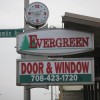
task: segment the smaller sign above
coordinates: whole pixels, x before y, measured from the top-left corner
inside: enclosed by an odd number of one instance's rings
[[[91,33],[76,31],[71,30],[57,29],[49,29],[45,30],[41,30],[32,32],[28,32],[26,33],[17,35],[17,52],[23,54],[32,54],[36,55],[51,56],[68,55],[72,54],[76,54],[85,52],[90,51],[94,49],[94,35]]]
[[[23,32],[23,29],[1,29],[0,32],[0,38],[7,38],[16,37],[16,35]]]
[[[59,85],[76,84],[94,84],[94,59],[92,58],[68,58],[70,59],[49,60],[24,60],[26,59],[22,60],[17,60],[17,85]]]

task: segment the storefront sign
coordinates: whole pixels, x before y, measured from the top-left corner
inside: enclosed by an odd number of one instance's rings
[[[68,58],[70,59],[57,60],[59,59],[55,60],[46,60],[42,61],[41,59],[41,61],[37,60],[17,60],[17,85],[58,85],[75,84],[93,84],[94,82],[94,59],[92,58]]]
[[[80,53],[90,51],[94,49],[94,35],[90,33],[76,31],[60,29],[51,29],[53,30],[47,29],[49,30],[42,30],[26,33],[21,34],[17,35],[17,52],[23,54],[28,54],[41,55],[52,56],[67,55]]]

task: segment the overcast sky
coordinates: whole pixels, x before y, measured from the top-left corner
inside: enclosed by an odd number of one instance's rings
[[[23,87],[19,86],[20,87],[16,86],[16,59],[20,58],[20,55],[16,53],[16,49],[14,48],[16,45],[16,39],[14,38],[0,38],[0,94],[3,94],[1,95],[0,96],[0,100],[23,100]],[[100,18],[100,10],[99,12],[100,6],[100,0],[30,0],[30,4],[32,2],[38,1],[43,3],[47,5],[50,15],[49,13],[48,24],[49,26],[53,25],[57,27],[61,27],[62,23],[60,22],[62,22],[61,15],[62,17],[65,13],[66,12],[70,12],[72,13],[84,15],[93,17]],[[24,0],[0,0],[0,29],[8,29],[23,28],[24,26]],[[50,100],[50,95],[43,95],[46,93],[50,93],[50,90],[42,89],[32,89],[32,98],[34,98],[36,100]]]

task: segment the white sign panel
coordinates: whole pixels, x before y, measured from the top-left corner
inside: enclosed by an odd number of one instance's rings
[[[94,82],[94,59],[92,58],[68,58],[70,59],[66,59],[60,60],[62,59],[52,60],[24,60],[26,59],[22,60],[17,60],[17,85],[58,85],[75,84],[93,84]]]
[[[32,54],[37,55],[54,56],[65,55],[76,54],[85,52],[90,51],[94,49],[94,35],[90,33],[77,31],[70,30],[58,29],[51,29],[53,30],[47,29],[49,30],[42,30],[26,33],[21,34],[17,35],[17,52],[23,54]]]

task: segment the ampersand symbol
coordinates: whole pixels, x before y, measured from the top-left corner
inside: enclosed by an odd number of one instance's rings
[[[53,73],[52,72],[52,69],[51,64],[49,61],[47,64],[46,72],[49,74]]]

